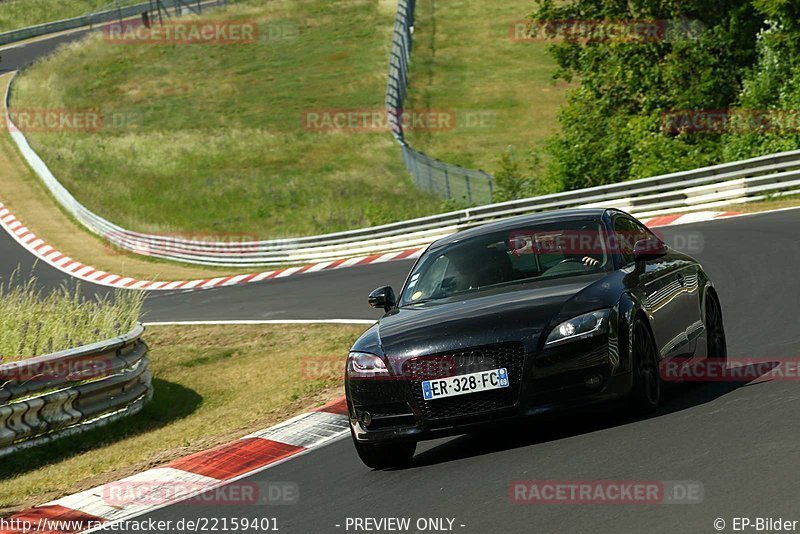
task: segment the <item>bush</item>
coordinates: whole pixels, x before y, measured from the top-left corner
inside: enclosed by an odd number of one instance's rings
[[[562,188],[561,184],[542,176],[541,170],[542,164],[540,156],[532,150],[526,153],[520,159],[514,152],[513,147],[509,147],[498,157],[498,165],[494,174],[494,185],[493,202],[500,202],[521,199],[560,191]]]
[[[560,67],[556,78],[578,81],[560,115],[562,131],[549,145],[551,159],[547,172],[549,182],[562,184],[564,189],[588,187],[696,167],[716,162],[723,156],[723,132],[672,132],[662,126],[664,113],[685,110],[724,110],[736,105],[753,64],[759,56],[757,35],[766,27],[766,15],[750,0],[724,0],[711,4],[701,0],[668,3],[649,0],[634,3],[581,0],[562,2],[543,0],[531,17],[533,23],[570,20],[640,21],[655,20],[667,22],[663,38],[651,40],[565,40],[549,46]],[[772,92],[777,83],[771,79],[763,82]]]
[[[797,22],[797,8],[780,2],[762,0],[756,4],[768,21],[768,27],[758,34],[758,61],[745,78],[738,108],[744,112],[753,111],[775,113],[775,119],[760,131],[745,130],[741,131],[733,130],[723,137],[723,159],[728,160],[743,159],[771,153],[800,149],[800,117],[797,111],[800,107],[800,29]]]

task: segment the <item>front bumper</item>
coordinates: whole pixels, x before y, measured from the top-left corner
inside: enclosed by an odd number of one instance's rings
[[[351,427],[356,440],[363,442],[410,440],[417,441],[473,432],[488,426],[512,422],[541,414],[576,408],[627,396],[632,383],[630,367],[620,360],[615,339],[604,336],[598,336],[542,351],[538,354],[525,354],[515,397],[507,406],[492,407],[493,404],[475,402],[476,393],[431,401],[422,401],[416,388],[420,387],[418,381],[403,379],[357,381],[348,379],[346,386]],[[438,410],[431,403],[448,401],[448,410]],[[467,406],[476,409],[457,409]]]

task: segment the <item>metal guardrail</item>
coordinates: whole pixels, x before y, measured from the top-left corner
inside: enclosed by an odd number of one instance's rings
[[[247,267],[263,267],[311,263],[391,252],[426,246],[435,240],[460,230],[495,219],[555,209],[595,206],[615,207],[643,217],[700,209],[709,209],[727,204],[761,200],[768,196],[800,195],[800,150],[764,156],[752,159],[648,178],[482,206],[374,227],[315,236],[258,241],[208,242],[129,231],[99,216],[81,204],[56,178],[14,124],[6,111],[10,134],[24,157],[62,208],[92,232],[104,238],[114,247],[139,254],[200,265]],[[404,154],[419,154],[409,147],[404,147]],[[12,85],[10,84],[5,98],[7,108]],[[414,0],[399,0],[408,7]],[[402,30],[408,23],[399,23]]]
[[[0,45],[16,42],[31,38],[106,22],[136,16],[149,9],[149,3],[140,3],[135,5],[119,7],[105,11],[87,14],[73,18],[50,22],[16,30],[0,33]],[[174,8],[174,0],[162,0]]]
[[[414,180],[417,187],[440,198],[465,200],[470,205],[491,202],[493,191],[493,177],[485,171],[468,169],[432,158],[412,148],[406,140],[402,121],[409,82],[409,71],[413,39],[414,15],[416,0],[398,0],[398,8],[394,24],[389,62],[386,96],[386,108],[393,135],[402,148],[403,162]]]
[[[146,344],[140,339],[145,327],[138,325],[129,333],[116,338],[75,349],[0,365],[0,457],[65,436],[101,426],[138,412],[152,398],[153,390]]]
[[[154,7],[150,2],[119,6],[112,9],[91,13],[68,19],[60,20],[11,31],[0,33],[0,45],[21,41],[32,38],[55,33],[138,16]],[[166,8],[174,8],[190,10],[194,9],[195,4],[189,4],[187,0],[160,0],[161,5]],[[199,7],[204,7],[208,5],[207,0],[203,0]],[[220,0],[212,4],[225,4],[226,0]]]

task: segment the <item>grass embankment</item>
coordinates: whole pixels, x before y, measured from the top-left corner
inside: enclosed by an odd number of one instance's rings
[[[16,454],[0,463],[0,513],[46,502],[59,496],[98,485],[246,435],[323,404],[341,395],[341,369],[348,349],[364,327],[319,325],[307,326],[283,326],[248,326],[150,327],[146,333],[154,378],[155,396],[140,414],[99,429]]]
[[[512,39],[512,24],[525,19],[531,6],[514,0],[498,0],[491,2],[438,2],[434,0],[419,0],[416,7],[413,59],[408,107],[414,109],[455,110],[458,127],[448,131],[412,131],[408,136],[412,146],[446,162],[497,173],[500,156],[510,148],[522,167],[540,169],[546,159],[543,153],[548,138],[559,130],[557,116],[569,84],[551,81],[557,64],[546,50],[548,42]]]
[[[57,20],[71,18],[102,9],[112,3],[112,0],[2,0],[0,4],[0,32],[4,32]],[[142,0],[126,0],[124,5],[129,4],[142,3]]]
[[[37,287],[35,278],[20,284],[12,274],[10,280],[0,281],[0,364],[43,354],[47,354],[111,338],[130,331],[141,316],[143,294],[130,291],[112,293],[108,298],[89,300],[81,299],[79,286],[63,286],[58,290],[45,294]]]
[[[82,227],[59,209],[44,186],[26,165],[10,137],[0,134],[0,199],[32,232],[46,240],[48,244],[65,255],[79,260],[85,264],[107,272],[142,280],[189,280],[211,278],[224,274],[254,271],[252,269],[217,268],[183,265],[156,260],[122,251],[104,242],[101,238],[82,231]],[[12,74],[4,74],[0,79],[0,93],[4,94]]]
[[[203,19],[256,21],[261,31],[257,42],[226,44],[112,44],[99,34],[65,48],[26,71],[16,84],[12,109],[101,109],[104,121],[99,131],[27,132],[35,149],[76,197],[99,214],[126,227],[147,232],[200,234],[275,237],[328,232],[377,224],[438,212],[441,202],[416,191],[404,168],[396,144],[388,131],[346,132],[313,131],[303,126],[304,112],[322,110],[383,110],[385,76],[395,3],[363,0],[315,0],[268,2],[254,0],[231,4],[225,12],[203,14]]]

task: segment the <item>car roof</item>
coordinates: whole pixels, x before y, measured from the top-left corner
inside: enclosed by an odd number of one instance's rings
[[[456,233],[436,241],[430,246],[431,249],[438,248],[462,240],[494,232],[513,229],[523,224],[546,223],[566,221],[601,219],[608,210],[607,208],[581,208],[579,209],[567,209],[543,212],[515,217],[489,223]]]

